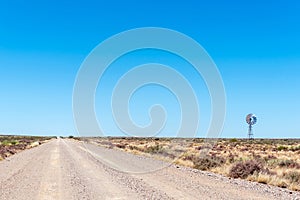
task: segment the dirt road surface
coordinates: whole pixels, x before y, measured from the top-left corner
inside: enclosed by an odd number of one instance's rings
[[[64,139],[56,139],[38,147],[24,151],[5,160],[0,162],[0,199],[3,200],[48,200],[55,199],[55,200],[112,199],[200,199],[300,199],[300,193],[265,185],[240,180],[236,180],[205,172],[173,165],[166,167],[166,163],[148,158],[130,154],[116,150],[104,148],[72,140]],[[152,170],[163,167],[163,169],[154,171]]]

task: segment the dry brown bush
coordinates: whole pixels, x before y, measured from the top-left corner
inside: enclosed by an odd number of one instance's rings
[[[246,178],[250,175],[254,174],[254,172],[259,172],[263,170],[261,163],[258,162],[254,160],[248,160],[250,161],[240,162],[239,162],[233,165],[231,169],[230,168],[229,176],[235,178],[241,178],[245,179]]]
[[[194,168],[201,170],[209,170],[209,169],[217,167],[222,165],[226,160],[222,158],[215,156],[206,156],[202,157],[194,157],[192,161],[193,161],[194,165]]]

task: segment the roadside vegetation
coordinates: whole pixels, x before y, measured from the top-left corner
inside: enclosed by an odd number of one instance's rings
[[[50,139],[52,138],[48,137],[43,137],[23,136],[8,136],[0,135],[0,160],[2,160],[23,150],[31,148],[39,145],[45,142]]]
[[[253,140],[239,139],[221,139],[217,140],[209,139],[181,139],[159,138],[111,138],[84,138],[90,142],[108,148],[112,148],[136,154],[148,156],[172,162],[176,164],[203,170],[209,171],[227,176],[233,178],[238,178],[265,184],[272,185],[297,191],[300,191],[300,139],[257,139]]]

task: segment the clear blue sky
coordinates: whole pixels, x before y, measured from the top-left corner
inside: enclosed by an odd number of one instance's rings
[[[258,123],[255,127],[255,137],[300,137],[300,118],[300,1],[267,0],[263,1],[155,1],[52,1],[0,1],[0,133],[30,134],[37,135],[67,135],[76,133],[72,113],[72,91],[77,72],[83,60],[95,46],[110,36],[129,29],[149,26],[170,28],[181,32],[193,38],[205,48],[217,65],[223,78],[227,96],[227,115],[222,137],[245,137],[247,132],[244,116],[253,111],[258,117]],[[154,86],[150,86],[134,96],[131,103],[133,119],[142,124],[147,122],[146,107],[159,100],[166,104],[166,109],[175,115],[177,106],[173,96]],[[100,121],[104,122],[105,132],[116,133],[104,104],[109,100],[102,100],[100,93],[104,89],[99,86],[97,93],[97,113]],[[209,99],[201,98],[203,125],[200,126],[200,136],[210,120],[204,117],[209,114]],[[143,61],[146,51],[135,57],[133,53],[127,60]],[[161,94],[159,99],[143,99],[147,92]],[[178,118],[173,116],[168,123],[169,131],[176,126]],[[145,107],[145,113],[136,113],[135,106]],[[206,93],[200,83],[198,96]],[[157,55],[153,52],[148,52],[152,57]],[[171,58],[169,64],[175,63]],[[168,59],[167,55],[162,59]]]

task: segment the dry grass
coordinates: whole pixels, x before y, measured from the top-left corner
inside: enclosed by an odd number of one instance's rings
[[[33,147],[32,144],[33,144],[38,141],[40,143],[41,141],[41,143],[45,141],[50,139],[50,137],[43,137],[23,136],[9,136],[1,135],[0,138],[0,161],[20,151]]]
[[[202,139],[180,139],[158,138],[86,138],[84,139],[108,148],[114,148],[131,153],[154,157],[181,165],[209,171],[236,178],[241,178],[265,184],[274,185],[280,187],[300,191],[300,139],[258,139],[254,140],[236,139],[224,139],[216,140],[212,139],[208,140]]]

